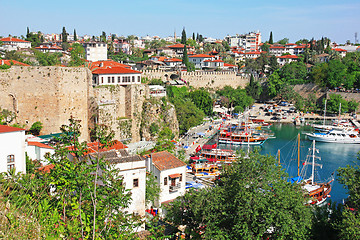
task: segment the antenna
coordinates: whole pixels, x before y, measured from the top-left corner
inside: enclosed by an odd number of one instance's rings
[[[358,42],[358,38],[357,40],[358,33],[356,32],[355,32],[355,44],[359,43]]]

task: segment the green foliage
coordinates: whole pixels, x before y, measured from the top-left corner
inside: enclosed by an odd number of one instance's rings
[[[40,31],[39,33],[35,34],[37,33],[29,33],[26,35],[26,39],[24,40],[29,41],[31,42],[31,47],[34,48],[40,46],[41,42],[42,44],[41,37]]]
[[[15,113],[11,111],[6,109],[2,109],[2,111],[0,107],[0,125],[7,125],[11,123],[16,117],[16,114]]]
[[[33,123],[29,130],[30,133],[37,136],[38,135],[39,135],[42,128],[43,128],[43,124],[39,121],[38,121],[34,123]]]
[[[84,59],[85,57],[85,51],[84,47],[80,44],[79,43],[75,43],[71,45],[72,51],[71,49],[70,53],[71,58],[68,66],[74,67],[72,66],[80,66],[84,65],[85,61]]]
[[[338,113],[339,112],[340,104],[341,102],[341,113],[348,112],[349,109],[348,105],[348,101],[347,101],[339,94],[331,94],[327,100],[327,111],[334,113]]]
[[[279,71],[279,76],[282,80],[283,81],[288,83],[292,85],[295,84],[299,84],[307,82],[307,71],[306,66],[304,63],[300,62],[292,62],[288,64],[285,64]]]
[[[187,40],[185,28],[183,28],[181,38],[181,44],[187,45],[186,44],[186,42]]]
[[[53,66],[61,64],[60,56],[61,58],[62,54],[60,53],[43,53],[39,51],[35,50],[34,51],[34,55],[36,59],[39,63],[40,66]]]
[[[261,46],[260,47],[261,51],[269,52],[269,49],[270,45],[266,43],[265,43]]]
[[[262,92],[262,88],[260,82],[256,81],[255,80],[253,76],[254,75],[251,75],[249,83],[246,87],[245,90],[246,88],[247,95],[251,96],[254,99],[258,99],[260,96]]]
[[[263,156],[256,152],[251,154],[249,158],[240,158],[239,161],[225,168],[220,182],[213,188],[209,188],[196,191],[190,191],[169,205],[167,217],[175,226],[184,225],[186,237],[197,239],[201,238],[210,239],[309,239],[312,220],[311,208],[304,205],[305,199],[300,185],[287,182],[287,175],[281,167],[276,164],[276,159],[270,156]],[[200,238],[200,228],[203,232]]]
[[[280,40],[276,43],[283,45],[287,44],[288,42],[289,44],[289,39],[288,38],[284,38]]]
[[[67,42],[67,37],[68,33],[66,31],[65,27],[63,27],[61,35],[62,41],[63,43]]]
[[[150,134],[151,136],[155,136],[158,132],[159,131],[159,127],[156,123],[152,123],[150,126],[149,131],[150,129]]]
[[[228,100],[224,101],[228,103],[228,108],[233,107],[238,107],[243,110],[247,107],[251,106],[254,102],[254,99],[250,96],[247,95],[246,90],[239,87],[235,89],[229,86],[226,86],[222,89],[217,91],[216,93],[221,97],[223,97],[227,99]]]
[[[208,91],[201,89],[200,89],[190,92],[189,96],[194,104],[206,114],[206,115],[211,116],[213,113],[213,101]]]
[[[273,40],[273,35],[271,30],[269,40],[269,44],[273,44],[274,43]]]
[[[145,199],[147,204],[152,204],[152,206],[159,197],[160,192],[160,188],[156,180],[154,175],[151,173],[147,172],[146,177],[146,186]]]
[[[151,85],[162,85],[165,83],[160,79],[155,78],[153,79],[152,79],[146,84]]]

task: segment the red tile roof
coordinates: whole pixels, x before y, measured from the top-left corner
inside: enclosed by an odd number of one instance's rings
[[[128,65],[123,64],[116,62],[112,60],[104,60],[106,61],[101,61],[91,62],[90,66],[90,70],[95,70],[95,68],[100,68],[100,65],[102,65],[102,68],[111,67],[117,67],[130,68],[130,69],[132,68]]]
[[[255,55],[260,54],[262,53],[259,51],[252,51],[250,52],[244,53],[248,55],[253,54],[257,54]]]
[[[273,49],[285,49],[285,47],[283,46],[271,46],[268,48]]]
[[[348,51],[340,48],[334,48],[336,49],[331,49],[336,51],[339,52],[346,52]]]
[[[14,60],[0,60],[0,65],[13,65],[26,66],[30,66],[30,65]]]
[[[14,132],[19,131],[25,131],[25,129],[13,127],[5,125],[0,125],[0,133]]]
[[[49,49],[60,50],[64,50],[60,47],[55,45],[50,46],[46,46],[42,45],[38,47],[35,47],[35,49]],[[70,47],[69,50],[70,51],[71,51]]]
[[[93,74],[141,74],[141,72],[139,71],[134,70],[122,67],[108,67],[106,68],[99,68],[92,71]]]
[[[25,42],[30,43],[30,41],[27,41],[20,39],[12,37],[8,37],[0,39],[0,41],[7,42]]]
[[[182,44],[178,43],[180,44],[175,44],[167,47],[172,48],[176,48],[181,49],[179,48],[184,48],[184,44]]]
[[[39,168],[38,171],[48,173],[50,173],[51,170],[54,169],[55,165],[54,164],[50,164]]]
[[[204,61],[205,62],[222,62],[224,61],[217,59],[219,60],[212,60],[209,59]]]
[[[212,58],[212,56],[204,54],[199,54],[195,55],[189,56],[189,58]]]
[[[166,62],[182,62],[182,60],[177,58],[173,58],[164,60]]]
[[[224,63],[224,67],[238,67],[236,65],[228,64],[229,63]]]
[[[41,148],[54,149],[53,147],[47,145],[40,142],[28,142],[28,145],[31,146],[36,146]]]
[[[299,57],[295,55],[282,55],[284,56],[280,56],[277,58],[288,59],[296,59]]]
[[[176,168],[186,166],[186,164],[180,160],[170,153],[166,151],[162,151],[162,152],[153,153],[151,157],[152,157],[152,161],[156,168],[161,171]]]
[[[98,148],[98,146],[102,147],[102,144],[99,144],[96,142],[87,143],[88,150],[89,150],[86,154],[86,155],[88,154],[95,153],[99,151],[99,152],[103,152],[111,150],[119,150],[123,149],[128,148],[128,147],[119,141],[118,140],[114,140],[114,144],[112,146],[101,149],[102,148]],[[73,149],[70,147],[67,148],[71,151]]]

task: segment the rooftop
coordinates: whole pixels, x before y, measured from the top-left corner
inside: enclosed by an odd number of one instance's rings
[[[152,153],[151,158],[152,156],[152,161],[156,168],[160,170],[161,171],[176,168],[184,166],[186,166],[186,164],[177,158],[172,154],[166,151],[161,151],[163,152]]]

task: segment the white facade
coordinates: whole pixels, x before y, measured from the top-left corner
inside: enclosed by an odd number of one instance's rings
[[[111,73],[107,74],[94,74],[93,77],[93,84],[96,85],[128,85],[141,84],[141,73],[129,74],[122,74]]]
[[[204,61],[208,60],[212,60],[212,57],[208,55],[203,54],[199,54],[197,55],[189,56],[189,62],[193,63],[195,66],[195,68],[201,69],[205,66]]]
[[[155,97],[165,97],[166,95],[166,90],[163,86],[157,85],[149,85],[149,88],[150,96]]]
[[[107,44],[103,42],[88,42],[83,44],[85,51],[85,56],[86,60],[91,61],[98,61],[107,60]]]
[[[245,49],[245,51],[254,51],[258,50],[259,46],[259,45],[261,42],[261,33],[259,32],[249,32],[251,33],[241,35],[237,34],[234,36],[229,36],[225,37],[225,39],[231,47],[241,47]]]
[[[8,38],[4,38],[0,39],[3,43],[4,49],[12,49],[31,48],[31,42],[16,38],[12,37],[6,37]],[[4,46],[7,45],[6,47]]]
[[[16,173],[20,172],[22,173],[26,173],[26,167],[25,150],[26,146],[25,129],[17,129],[12,127],[4,126],[0,126],[0,172],[6,172],[14,167],[16,169]]]
[[[47,165],[48,163],[48,162],[45,158],[45,154],[49,153],[51,155],[55,153],[55,149],[42,143],[36,142],[28,142],[27,146],[26,147],[26,152],[29,158],[33,160],[37,160],[41,162],[43,165]]]

